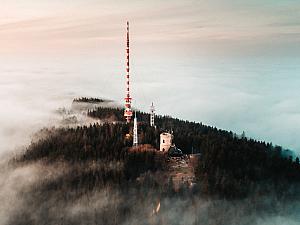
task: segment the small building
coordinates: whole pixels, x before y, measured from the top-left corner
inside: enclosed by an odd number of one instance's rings
[[[172,134],[167,132],[164,132],[160,134],[160,151],[167,152],[168,152],[173,142],[173,136]]]

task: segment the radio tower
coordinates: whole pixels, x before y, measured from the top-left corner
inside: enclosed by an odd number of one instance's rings
[[[130,95],[130,88],[129,71],[129,23],[127,20],[127,37],[126,54],[126,90],[125,105],[124,116],[126,120],[127,123],[130,123],[132,116],[131,101],[132,99]]]
[[[155,127],[154,119],[155,115],[155,109],[153,103],[153,101],[150,107],[150,125],[151,127]]]
[[[135,113],[134,121],[133,134],[133,146],[137,146],[138,144],[138,137],[137,124],[137,120],[136,111]]]

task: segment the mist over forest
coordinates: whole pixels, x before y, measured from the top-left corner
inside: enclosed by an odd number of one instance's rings
[[[281,147],[243,137],[236,136],[234,133],[197,123],[161,116],[156,117],[157,130],[148,126],[149,114],[138,112],[139,124],[140,149],[131,150],[132,140],[123,139],[132,125],[117,123],[123,119],[123,111],[109,101],[96,101],[95,105],[91,105],[90,100],[75,99],[69,109],[61,109],[56,112],[60,117],[57,127],[43,128],[35,134],[31,143],[1,165],[1,187],[0,196],[2,204],[0,217],[3,224],[173,224],[299,224],[299,173],[300,167],[298,159],[284,156]],[[201,158],[195,168],[196,184],[191,186],[183,181],[178,189],[174,189],[174,181],[169,177],[167,158],[156,150],[159,144],[158,139],[160,132],[171,128],[174,132],[174,142],[187,154],[191,153],[191,145],[195,151],[201,152]],[[79,123],[80,116],[87,119],[86,123]]]
[[[150,1],[130,0],[77,0],[71,1],[51,0],[1,1],[0,14],[0,225],[244,225],[300,225],[300,100],[300,44],[300,2],[295,0],[258,0],[242,1],[228,0]],[[133,123],[124,123],[124,112],[125,81],[130,66],[130,91],[132,107],[137,116],[139,146],[133,146]],[[173,142],[168,151],[160,152],[160,135],[164,132]],[[156,110],[155,127],[149,125],[149,106],[153,102]],[[130,41],[126,35],[126,21],[130,22]]]

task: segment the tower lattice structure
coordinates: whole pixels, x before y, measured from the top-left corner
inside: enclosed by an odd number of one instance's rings
[[[138,131],[137,124],[137,120],[136,111],[135,113],[134,121],[133,134],[133,146],[137,146],[138,144]]]
[[[126,97],[124,98],[125,102],[125,106],[124,115],[125,118],[127,123],[129,123],[131,120],[132,116],[132,112],[131,103],[132,99],[130,93],[130,78],[129,71],[130,73],[129,58],[130,51],[129,44],[129,23],[127,20],[127,27],[126,38],[127,42],[126,43]]]
[[[150,107],[150,125],[151,127],[155,127],[155,121],[154,123],[155,113],[155,108],[153,102],[152,103]]]

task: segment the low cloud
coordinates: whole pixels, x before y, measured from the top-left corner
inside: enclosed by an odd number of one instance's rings
[[[34,225],[43,223],[52,224],[62,223],[67,224],[119,224],[126,225],[155,224],[180,224],[184,225],[201,224],[224,224],[228,225],[235,224],[244,225],[249,224],[256,225],[294,225],[299,224],[299,215],[300,205],[299,201],[283,202],[271,194],[239,200],[231,200],[204,198],[197,194],[168,197],[160,194],[159,190],[152,189],[146,190],[138,190],[134,189],[127,191],[115,189],[109,186],[96,188],[91,191],[85,190],[83,195],[80,189],[75,191],[63,189],[47,188],[43,191],[43,186],[55,180],[59,180],[74,169],[74,165],[63,164],[59,163],[50,165],[46,165],[41,162],[36,162],[30,164],[13,167],[5,167],[1,164],[0,191],[0,222],[4,225],[29,223]],[[152,213],[154,209],[158,209],[156,213]],[[84,168],[88,165],[80,165]]]

